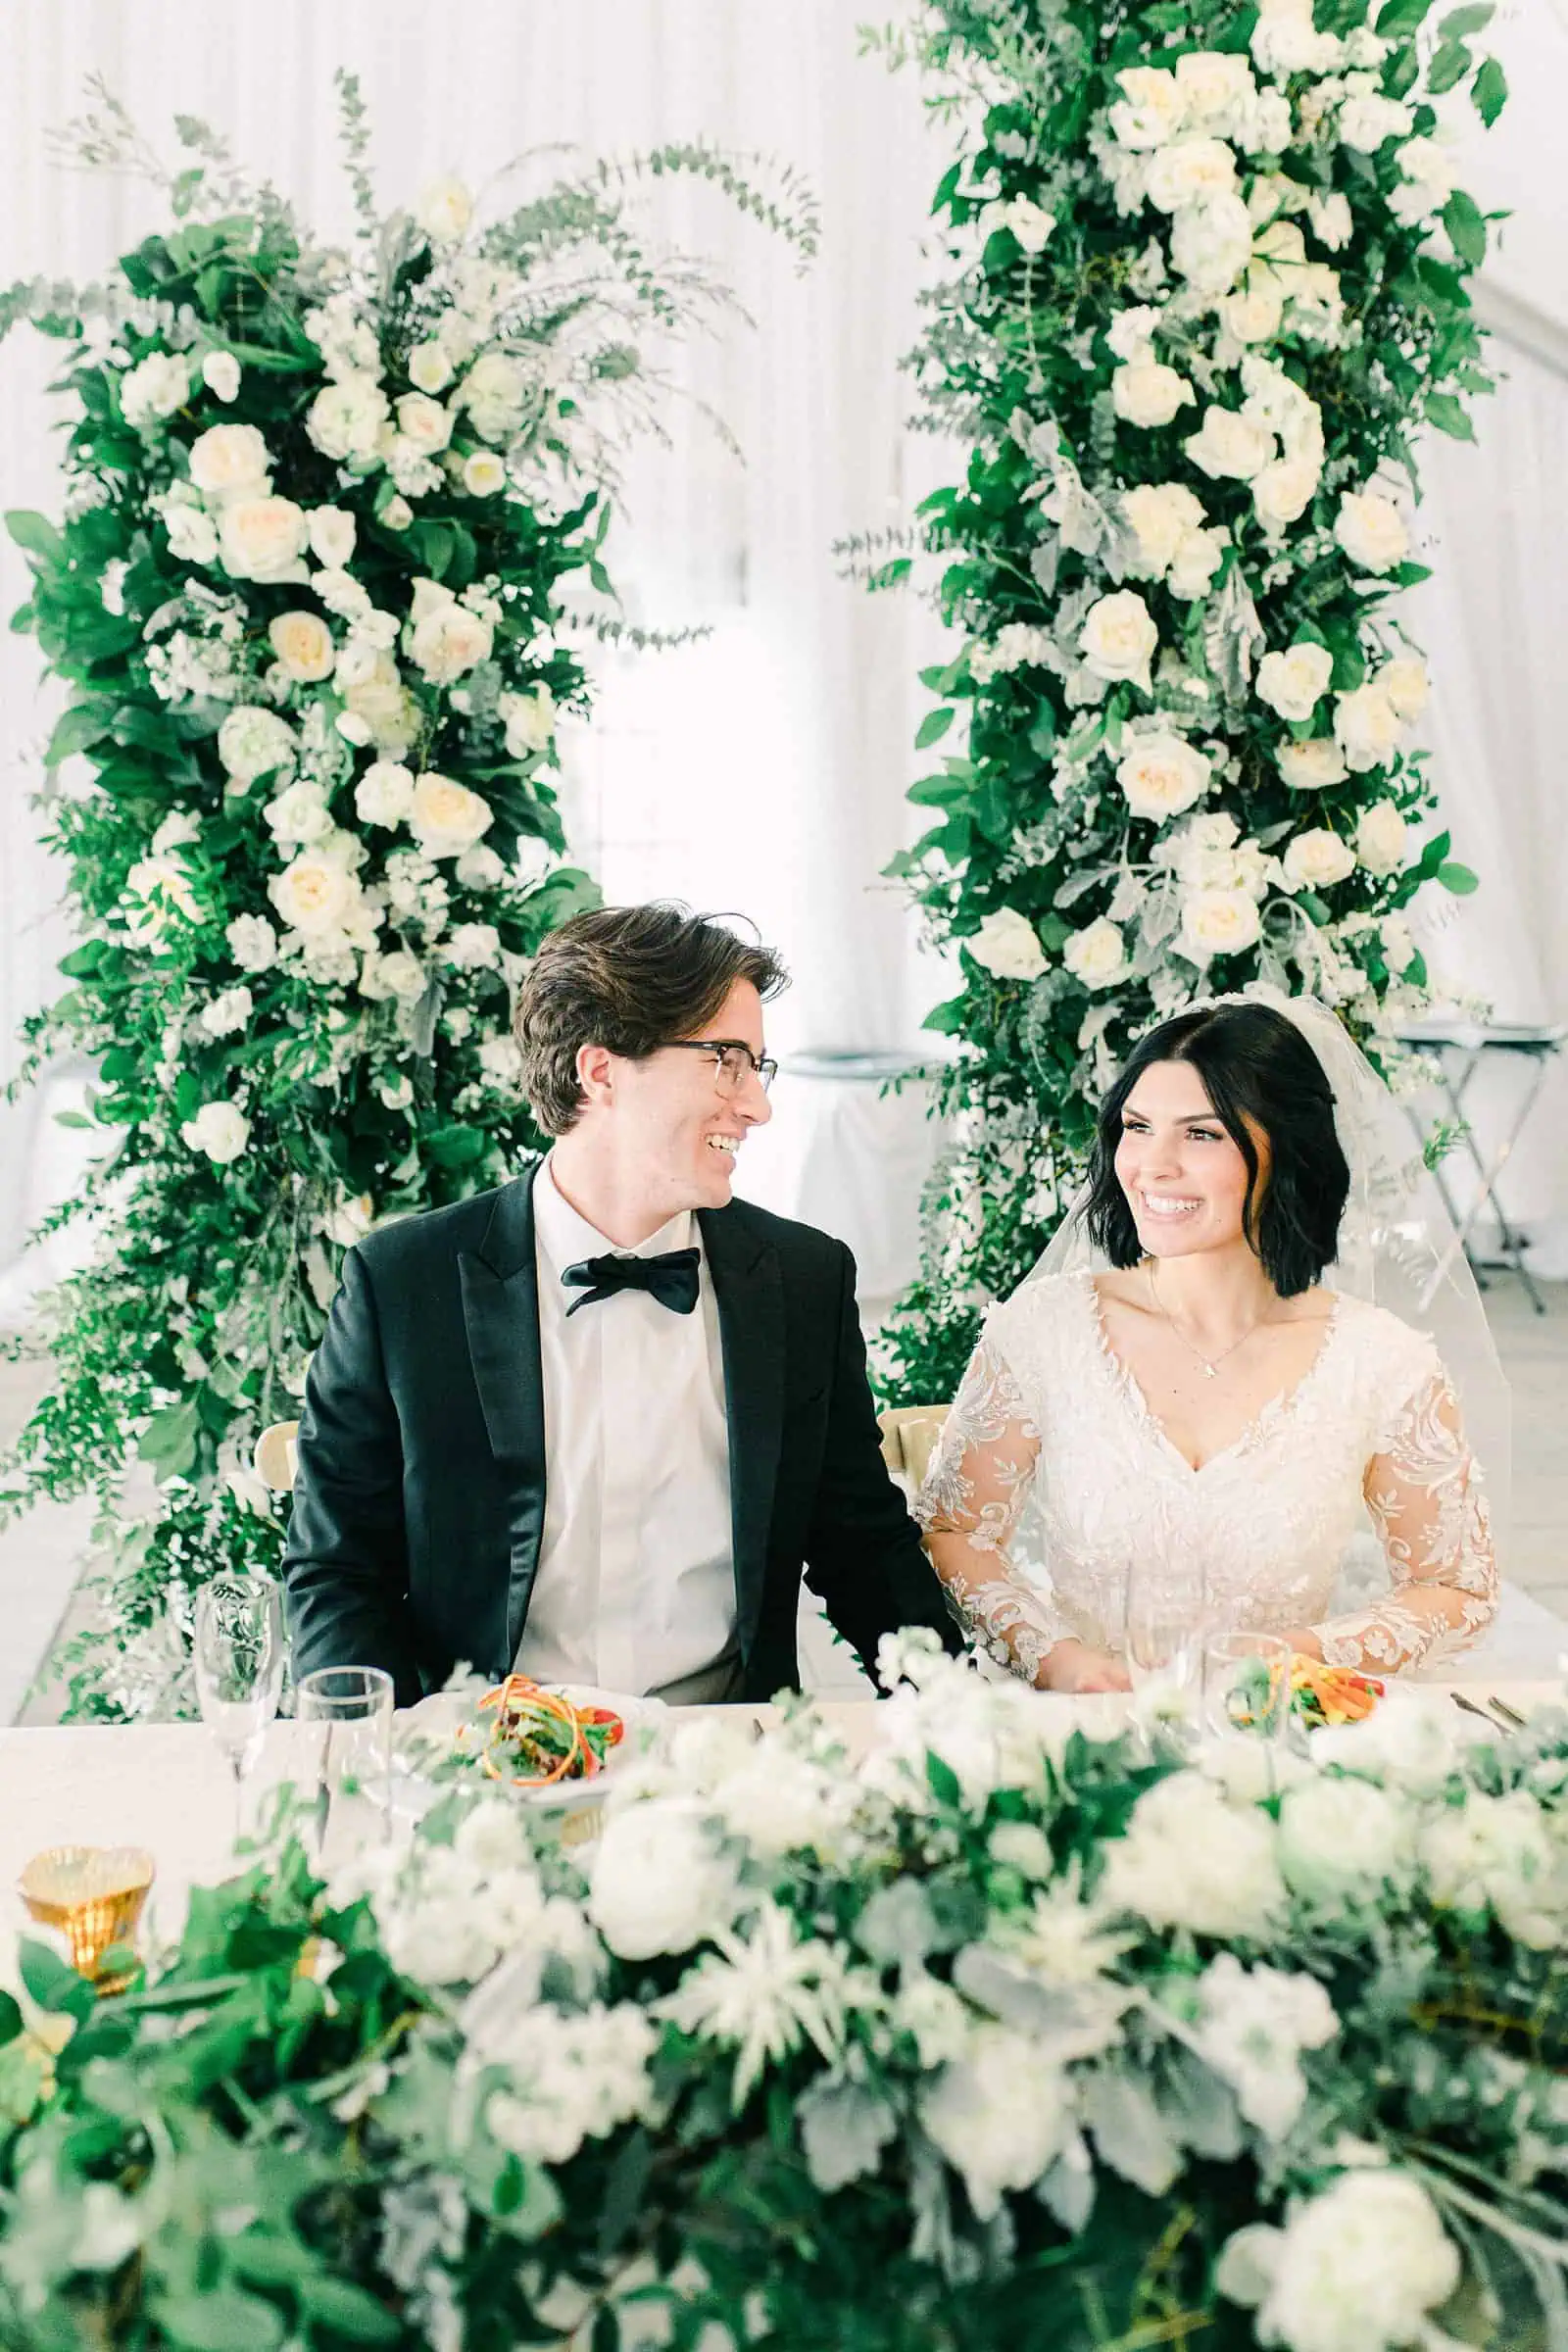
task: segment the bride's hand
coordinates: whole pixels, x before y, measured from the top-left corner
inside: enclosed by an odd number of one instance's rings
[[[1046,1660],[1044,1687],[1054,1691],[1077,1694],[1129,1690],[1132,1685],[1124,1663],[1111,1653],[1068,1638],[1054,1644]]]

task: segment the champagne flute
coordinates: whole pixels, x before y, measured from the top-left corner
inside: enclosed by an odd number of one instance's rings
[[[231,1769],[234,1785],[234,1831],[236,1843],[243,1828],[243,1784],[260,1756],[268,1729],[277,1712],[286,1657],[280,1592],[273,1579],[259,1575],[220,1575],[200,1589],[194,1611],[193,1665],[201,1713]]]

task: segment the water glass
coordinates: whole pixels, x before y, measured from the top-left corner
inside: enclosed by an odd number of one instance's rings
[[[298,1688],[297,1720],[304,1726],[309,1754],[308,1777],[314,1782],[316,1806],[313,1844],[318,1867],[330,1871],[366,1845],[384,1842],[389,1834],[392,1749],[393,1683],[389,1673],[373,1667],[331,1667],[305,1676]]]
[[[1204,1720],[1209,1733],[1222,1738],[1243,1738],[1272,1744],[1284,1744],[1292,1716],[1292,1654],[1289,1644],[1278,1637],[1253,1633],[1233,1633],[1212,1639],[1204,1646],[1202,1667]]]
[[[1202,1574],[1180,1575],[1164,1567],[1147,1575],[1134,1568],[1128,1578],[1125,1608],[1124,1647],[1129,1676],[1135,1690],[1156,1682],[1181,1689],[1198,1685],[1205,1622],[1205,1592]]]
[[[212,1580],[198,1591],[194,1615],[192,1661],[201,1714],[229,1764],[234,1779],[236,1838],[242,1827],[244,1782],[259,1758],[269,1727],[276,1715],[286,1658],[280,1592],[272,1579],[259,1575],[224,1575]]]

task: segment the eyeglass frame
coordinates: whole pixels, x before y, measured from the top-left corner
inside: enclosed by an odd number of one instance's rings
[[[750,1072],[759,1082],[764,1095],[768,1094],[779,1067],[777,1059],[765,1055],[758,1057],[743,1040],[664,1040],[657,1050],[674,1050],[691,1051],[711,1054],[715,1057],[715,1080],[730,1073],[730,1065],[725,1058],[728,1054],[744,1054]],[[742,1081],[741,1071],[736,1068],[731,1079],[730,1091],[738,1094]]]

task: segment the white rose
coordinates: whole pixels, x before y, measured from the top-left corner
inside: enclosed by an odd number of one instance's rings
[[[253,1010],[253,998],[250,988],[240,985],[220,992],[209,1002],[198,1017],[198,1024],[208,1035],[219,1038],[241,1031],[250,1020]]]
[[[1074,2129],[1071,2096],[1066,2078],[1049,2048],[1010,2027],[985,2020],[971,2028],[966,2053],[917,2093],[921,2129],[962,2179],[971,2207],[979,2221],[988,2222],[999,2213],[1004,2192],[1030,2189],[1061,2152]]]
[[[492,350],[481,354],[467,372],[459,399],[467,412],[475,431],[488,441],[499,443],[510,439],[521,426],[525,402],[525,381],[518,364],[502,351]]]
[[[264,497],[270,487],[270,461],[265,438],[255,425],[225,424],[208,428],[192,445],[189,458],[190,477],[202,495],[215,500]]]
[[[1411,723],[1420,717],[1426,707],[1430,693],[1430,678],[1424,660],[1417,656],[1404,656],[1387,662],[1377,671],[1375,681],[1402,721]]]
[[[311,575],[310,586],[322,605],[330,612],[354,624],[357,629],[369,619],[373,609],[368,593],[347,569],[323,568]]]
[[[1302,889],[1317,891],[1341,882],[1354,870],[1355,854],[1348,844],[1332,830],[1317,826],[1296,836],[1288,845],[1281,863],[1285,887],[1292,892]]]
[[[1133,67],[1122,70],[1116,77],[1124,97],[1110,107],[1108,117],[1112,135],[1119,145],[1137,151],[1156,149],[1175,136],[1184,123],[1187,102],[1174,74],[1159,68]]]
[[[405,765],[379,760],[366,770],[356,786],[355,799],[356,812],[363,822],[390,828],[402,823],[412,808],[415,785],[414,776]]]
[[[520,760],[547,750],[554,739],[556,712],[554,698],[548,686],[542,683],[527,692],[502,695],[497,699],[497,710],[505,724],[507,752],[512,759]]]
[[[287,724],[277,713],[256,706],[242,705],[228,712],[218,733],[218,751],[220,761],[235,784],[245,789],[260,777],[292,763],[295,752],[295,736]]]
[[[1185,538],[1203,527],[1206,517],[1200,500],[1182,484],[1139,485],[1121,493],[1121,511],[1137,541],[1137,553],[1132,566],[1136,576],[1160,578],[1174,560]]]
[[[229,405],[236,398],[242,381],[242,372],[239,361],[231,351],[221,350],[208,353],[202,365],[203,381],[216,397]]]
[[[395,661],[388,654],[377,652],[369,674],[342,684],[349,714],[361,721],[378,750],[394,760],[402,757],[416,741],[421,724],[421,713],[417,702],[403,685]]]
[[[1255,2223],[1235,2233],[1222,2249],[1215,2275],[1216,2286],[1231,2301],[1257,2308],[1256,2341],[1299,2352],[1368,2352],[1442,2340],[1427,2315],[1447,2301],[1459,2284],[1462,2265],[1426,2191],[1412,2177],[1388,2166],[1347,2171],[1324,2192],[1296,2206],[1284,2230]]]
[[[408,530],[414,519],[414,512],[407,499],[399,494],[387,501],[380,514],[380,518],[386,528],[395,531]]]
[[[1105,337],[1109,349],[1118,360],[1125,362],[1152,358],[1151,341],[1161,322],[1161,311],[1150,305],[1136,305],[1117,311]]]
[[[377,458],[381,433],[391,416],[386,395],[372,376],[356,372],[324,387],[314,400],[306,417],[307,434],[318,451],[338,463],[366,464]]]
[[[1300,641],[1284,651],[1267,653],[1259,664],[1254,689],[1259,699],[1284,718],[1295,721],[1308,719],[1329,683],[1333,667],[1333,657],[1325,647],[1310,641]]]
[[[984,918],[976,934],[961,943],[973,960],[1000,979],[1034,981],[1047,970],[1047,959],[1032,925],[1020,912],[1010,907],[992,912]]]
[[[1101,917],[1075,933],[1064,946],[1062,959],[1067,970],[1091,988],[1104,987],[1120,979],[1128,966],[1123,933],[1108,918]]]
[[[511,1037],[503,1035],[483,1039],[477,1050],[478,1060],[485,1077],[495,1086],[505,1091],[515,1092],[520,1083],[522,1066],[518,1050]]]
[[[1206,594],[1214,574],[1223,561],[1228,538],[1223,527],[1192,532],[1181,542],[1169,571],[1167,584],[1174,597],[1193,602]]]
[[[1157,1927],[1187,1927],[1197,1934],[1225,1937],[1262,1937],[1285,1911],[1285,1890],[1276,1860],[1274,1825],[1259,1808],[1230,1804],[1211,1784],[1190,1768],[1170,1775],[1138,1799],[1122,1838],[1107,1843],[1102,1893],[1106,1908],[1136,1912]],[[1255,924],[1256,908],[1246,900],[1241,903]]]
[[[454,780],[434,771],[419,774],[416,780],[409,815],[410,828],[427,858],[438,858],[457,856],[479,840],[493,822],[493,812],[484,799]]]
[[[126,423],[139,430],[175,413],[186,401],[190,388],[189,361],[176,355],[154,352],[124,373],[120,382],[120,408]]]
[[[472,890],[490,890],[500,887],[506,877],[506,866],[496,852],[482,842],[463,853],[454,868],[455,879],[464,887]]]
[[[1326,74],[1340,61],[1343,46],[1336,35],[1315,31],[1312,0],[1263,0],[1249,43],[1258,71],[1281,79],[1297,73]]]
[[[1233,191],[1236,184],[1235,156],[1223,139],[1191,137],[1157,149],[1151,159],[1148,170],[1148,196],[1156,209],[1170,215],[1216,195]]]
[[[189,1150],[205,1153],[215,1164],[225,1165],[237,1159],[245,1151],[251,1130],[248,1118],[231,1102],[209,1102],[201,1108],[193,1119],[182,1124],[181,1137]]]
[[[452,361],[439,340],[427,340],[414,347],[409,355],[408,373],[411,381],[419,392],[430,395],[438,394],[450,384],[453,372]]]
[[[1402,562],[1408,549],[1408,537],[1402,517],[1393,501],[1376,492],[1354,493],[1343,493],[1334,527],[1335,538],[1351,562],[1367,572],[1384,573]]]
[[[418,391],[413,391],[400,397],[396,404],[398,430],[403,439],[421,455],[428,456],[443,450],[450,442],[454,418],[442,403]]]
[[[1252,257],[1252,227],[1244,201],[1233,192],[1222,192],[1189,206],[1176,215],[1171,235],[1171,263],[1198,292],[1219,295],[1228,292]]]
[[[1218,129],[1248,107],[1258,95],[1247,58],[1236,54],[1201,51],[1179,57],[1175,69],[1176,86],[1183,100],[1188,122]]]
[[[1282,282],[1272,270],[1250,270],[1242,289],[1223,298],[1219,313],[1224,329],[1238,342],[1249,346],[1272,341],[1279,332],[1283,320],[1285,296]]]
[[[1289,524],[1298,519],[1315,495],[1321,475],[1321,461],[1310,455],[1292,455],[1266,465],[1252,480],[1251,488],[1255,516],[1266,531],[1276,535]]]
[[[301,845],[322,840],[333,831],[332,819],[318,785],[312,781],[300,780],[290,785],[267,806],[264,814],[278,845]]]
[[[1138,737],[1117,763],[1117,780],[1133,815],[1161,823],[1189,808],[1209,788],[1210,761],[1193,746],[1174,733],[1160,732]]]
[[[1204,412],[1200,431],[1186,438],[1184,446],[1191,461],[1211,479],[1250,480],[1276,454],[1273,432],[1254,416],[1212,404]]]
[[[243,914],[233,918],[226,926],[225,935],[234,963],[243,971],[264,972],[275,963],[278,950],[277,935],[266,918],[252,914]]]
[[[493,450],[474,451],[464,461],[462,474],[464,488],[470,496],[488,498],[506,489],[508,477],[505,462]]]
[[[433,242],[447,244],[460,243],[471,221],[474,208],[472,195],[465,183],[455,175],[443,175],[427,183],[420,193],[416,212],[416,223]]]
[[[1356,859],[1368,873],[1380,877],[1400,871],[1406,860],[1407,827],[1405,818],[1393,802],[1385,800],[1373,804],[1359,817],[1355,837]]]
[[[1319,242],[1332,251],[1338,251],[1348,244],[1353,232],[1353,218],[1348,197],[1336,190],[1327,196],[1313,195],[1307,207],[1307,218]]]
[[[425,613],[414,625],[410,648],[411,658],[423,676],[433,684],[450,684],[489,657],[493,642],[492,623],[452,600]]]
[[[1335,1907],[1380,1901],[1387,1888],[1406,1886],[1415,1872],[1413,1821],[1407,1806],[1365,1780],[1317,1772],[1287,1790],[1280,1809],[1280,1860],[1286,1883],[1296,1893],[1316,1904]]]
[[[223,508],[220,530],[220,546],[222,564],[231,577],[274,584],[304,576],[301,559],[308,543],[308,524],[303,511],[289,499],[273,496],[234,501]]]
[[[1182,904],[1180,943],[1181,951],[1193,962],[1204,964],[1215,955],[1240,954],[1255,944],[1261,932],[1256,902],[1249,891],[1224,888],[1203,888],[1189,893]]]
[[[1108,682],[1132,679],[1149,690],[1150,663],[1158,644],[1158,631],[1142,596],[1133,591],[1122,590],[1101,599],[1089,611],[1080,633],[1080,649],[1085,665],[1092,674]]]
[[[365,955],[360,981],[360,993],[372,1001],[394,1000],[408,1004],[422,996],[427,983],[424,966],[408,951],[396,951],[384,956],[373,953]]]
[[[310,549],[318,564],[331,573],[343,570],[352,561],[357,541],[357,521],[351,512],[329,505],[310,510],[306,515]]]
[[[500,956],[499,934],[491,924],[474,921],[458,925],[444,942],[443,953],[447,961],[456,967],[465,969],[497,968]]]
[[[986,235],[1000,228],[1010,233],[1022,252],[1031,257],[1041,253],[1056,223],[1054,215],[1022,194],[1006,202],[986,206],[979,224]]]
[[[269,895],[284,923],[311,939],[338,933],[358,908],[360,898],[359,883],[340,858],[319,848],[297,857],[285,870],[269,883]]]
[[[1281,744],[1274,754],[1286,785],[1298,790],[1322,790],[1344,782],[1348,772],[1338,744],[1326,736]]]
[[[211,516],[200,507],[171,498],[162,509],[172,555],[179,562],[206,565],[216,562],[219,551],[218,529]]]
[[[1361,773],[1390,763],[1398,750],[1403,734],[1403,723],[1395,705],[1376,678],[1353,691],[1337,695],[1334,721],[1335,738],[1348,769]]]
[[[1362,153],[1373,154],[1392,137],[1405,138],[1413,125],[1409,107],[1374,91],[1353,93],[1346,99],[1340,110],[1338,122],[1339,136],[1343,144]]]
[[[594,1849],[587,1910],[604,1940],[619,1959],[635,1961],[689,1951],[716,1926],[728,1924],[733,1901],[733,1874],[716,1850],[698,1807],[687,1799],[668,1796],[630,1805],[610,1818]]]
[[[1117,368],[1112,374],[1112,400],[1115,414],[1127,422],[1152,429],[1169,423],[1183,405],[1193,405],[1196,397],[1192,387],[1178,371],[1145,354]]]
[[[317,682],[331,674],[336,661],[336,651],[330,630],[317,613],[297,609],[276,616],[269,625],[269,639],[277,658],[290,678],[298,682]]]

